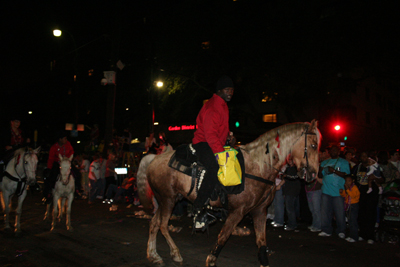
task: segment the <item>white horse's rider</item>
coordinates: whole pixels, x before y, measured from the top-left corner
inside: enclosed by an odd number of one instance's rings
[[[47,204],[51,203],[52,199],[51,193],[54,186],[56,182],[57,177],[60,172],[59,167],[60,160],[59,155],[63,157],[69,158],[70,156],[74,154],[74,150],[72,146],[68,140],[67,141],[67,136],[66,132],[62,131],[57,134],[58,140],[50,149],[47,165],[48,170],[48,175],[45,175],[43,194],[45,199],[46,203]],[[74,172],[74,179],[78,179],[77,178]]]
[[[10,121],[10,127],[6,127],[6,128],[2,135],[1,140],[0,157],[0,161],[3,161],[4,167],[6,166],[8,161],[13,157],[14,151],[24,146],[30,142],[29,138],[24,139],[22,133],[21,129],[19,128],[21,123],[18,116],[13,116]],[[2,167],[0,171],[3,171],[3,165]]]
[[[234,90],[234,84],[230,77],[223,76],[217,81],[216,92],[204,105],[201,109],[197,117],[196,122],[198,127],[195,133],[192,141],[193,147],[196,151],[200,162],[208,169],[199,189],[196,199],[193,204],[195,214],[194,221],[196,229],[206,229],[210,221],[208,214],[203,208],[208,202],[209,198],[218,182],[217,174],[219,166],[214,155],[216,153],[223,152],[230,132],[229,127],[229,112],[227,102],[231,100]],[[234,139],[232,135],[230,141],[234,144]]]

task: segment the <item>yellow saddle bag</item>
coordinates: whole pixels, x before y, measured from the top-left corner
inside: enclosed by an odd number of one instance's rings
[[[226,150],[223,152],[215,153],[215,155],[219,165],[218,178],[221,184],[225,186],[234,186],[242,183],[242,173],[241,169],[240,164],[237,157],[238,151],[228,146],[223,148]]]

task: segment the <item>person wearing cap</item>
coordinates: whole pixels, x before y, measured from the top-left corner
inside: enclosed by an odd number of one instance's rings
[[[59,155],[69,158],[70,156],[74,154],[74,149],[70,143],[67,139],[67,132],[62,131],[57,134],[58,140],[56,143],[52,145],[50,149],[49,154],[47,165],[48,170],[50,170],[48,175],[45,175],[43,193],[46,204],[50,203],[52,198],[51,195],[51,191],[54,187],[57,177],[59,173],[59,166],[60,168],[59,161],[60,163]],[[75,175],[74,176],[76,179]]]
[[[23,138],[21,129],[19,128],[21,123],[18,117],[12,117],[11,121],[10,122],[10,128],[7,129],[2,139],[3,144],[1,150],[1,156],[0,160],[3,160],[5,165],[9,160],[10,160],[15,150],[16,150],[24,146],[28,143],[30,143],[30,139],[26,137],[26,140]]]
[[[206,166],[207,170],[198,192],[197,197],[193,204],[194,210],[194,227],[197,229],[205,230],[209,224],[213,221],[212,217],[205,211],[204,206],[208,204],[210,196],[218,182],[217,174],[219,167],[214,154],[225,151],[223,150],[229,136],[232,145],[235,142],[233,137],[230,133],[229,126],[229,112],[227,104],[232,98],[234,91],[234,85],[232,79],[227,76],[223,76],[217,81],[216,93],[204,104],[199,113],[196,120],[197,128],[192,141],[193,147],[196,151],[200,163]]]

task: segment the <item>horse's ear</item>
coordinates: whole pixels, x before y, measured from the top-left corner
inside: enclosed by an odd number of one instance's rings
[[[61,154],[59,154],[59,159],[62,160],[63,160],[63,156],[62,158]]]
[[[41,148],[40,146],[34,150],[32,151],[36,154],[38,154],[40,152]]]
[[[314,119],[311,121],[311,124],[309,128],[309,132],[313,132],[317,129],[318,125],[318,121]]]
[[[74,154],[72,154],[69,158],[70,163],[71,162],[73,158]]]

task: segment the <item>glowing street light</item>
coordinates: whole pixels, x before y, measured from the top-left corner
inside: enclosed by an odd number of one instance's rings
[[[159,88],[163,87],[163,82],[161,81],[157,81],[156,84],[157,87]]]
[[[339,126],[341,125],[337,125],[333,128],[337,131],[339,131],[341,127]]]
[[[58,29],[54,29],[53,31],[53,35],[56,37],[60,37],[62,35],[62,31]]]

